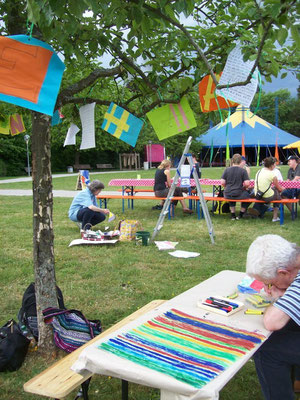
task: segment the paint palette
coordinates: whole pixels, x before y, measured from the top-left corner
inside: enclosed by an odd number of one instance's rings
[[[203,299],[199,299],[197,303],[197,306],[208,311],[222,315],[229,316],[241,310],[244,306],[245,305],[241,302],[224,297],[220,296],[210,296]]]

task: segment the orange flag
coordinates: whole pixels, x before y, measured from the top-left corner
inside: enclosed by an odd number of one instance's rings
[[[242,154],[241,155],[245,157],[246,157],[245,149],[244,140],[244,134],[242,134]]]
[[[276,164],[278,165],[280,160],[279,161],[279,157],[278,144],[276,139],[275,150],[275,157],[277,160]]]
[[[214,95],[214,91],[216,87],[212,79],[211,75],[207,75],[199,82],[199,96],[201,111],[205,113],[205,112],[216,111],[218,110],[218,106]],[[232,102],[228,100],[227,103],[224,98],[220,96],[216,96],[220,109],[227,109],[230,105],[230,107],[234,107],[239,104]],[[216,75],[218,82],[222,73]]]

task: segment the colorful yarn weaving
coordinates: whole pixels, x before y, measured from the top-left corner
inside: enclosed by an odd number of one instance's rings
[[[164,314],[153,319],[124,334],[116,336],[101,344],[99,348],[103,349],[141,365],[166,374],[195,387],[200,388],[217,376],[229,366],[266,338],[256,333],[230,327],[222,324],[188,315],[176,309],[172,309]]]

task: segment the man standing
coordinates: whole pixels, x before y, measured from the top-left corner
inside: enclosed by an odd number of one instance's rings
[[[247,256],[246,274],[264,283],[264,288],[267,294],[277,299],[274,303],[267,308],[264,317],[264,324],[267,329],[274,332],[270,336],[254,355],[255,365],[265,400],[293,400],[294,396],[291,375],[292,366],[300,367],[300,247],[288,241],[277,235],[265,235],[259,237],[250,245]]]
[[[299,158],[296,156],[290,156],[288,159],[288,164],[290,168],[289,169],[287,179],[289,181],[299,181],[300,179],[300,169]],[[300,198],[300,189],[298,189],[288,188],[283,191],[281,195],[282,198],[286,198],[291,199],[297,197],[295,198]],[[288,204],[287,205],[288,209],[292,212],[292,205]]]

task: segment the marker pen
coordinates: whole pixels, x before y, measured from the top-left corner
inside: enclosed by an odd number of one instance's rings
[[[262,315],[264,312],[260,310],[248,309],[244,312],[244,314],[255,315]]]

